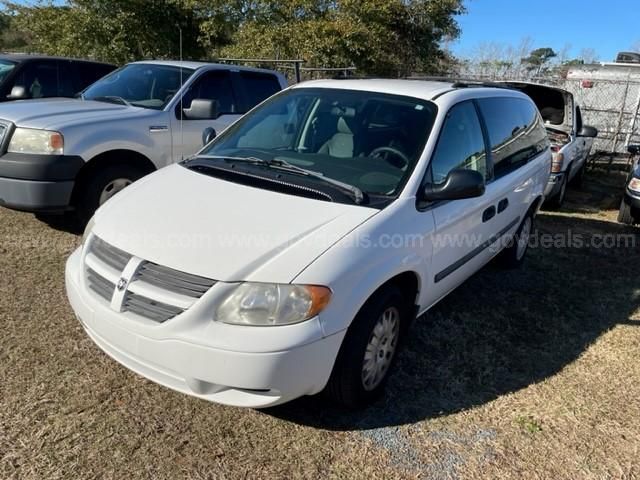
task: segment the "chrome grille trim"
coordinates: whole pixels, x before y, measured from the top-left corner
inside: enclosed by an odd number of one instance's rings
[[[215,284],[215,280],[210,279],[182,272],[150,262],[143,262],[139,269],[135,278],[136,281],[142,281],[173,292],[182,294],[194,298],[199,298]]]
[[[114,292],[115,284],[114,284],[101,276],[93,270],[87,267],[87,279],[89,288],[92,290],[102,298],[108,302],[110,302]]]
[[[183,272],[145,260],[127,253],[94,235],[90,239],[84,259],[85,277],[87,287],[101,299],[106,300],[113,310],[131,314],[158,323],[162,323],[182,313],[189,308],[217,282],[214,280]],[[124,280],[126,291],[116,291],[116,285]]]
[[[178,315],[184,311],[181,308],[165,304],[134,293],[129,291],[125,296],[123,307],[123,311],[130,312],[155,321],[159,323],[162,323]]]
[[[109,266],[117,270],[122,271],[132,257],[131,255],[107,243],[96,236],[94,236],[90,244],[89,251],[95,255],[100,260]]]

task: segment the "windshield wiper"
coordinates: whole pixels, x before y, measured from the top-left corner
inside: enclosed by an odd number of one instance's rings
[[[320,180],[349,193],[353,198],[356,204],[361,204],[364,200],[365,196],[362,190],[355,186],[326,176],[320,173],[297,166],[290,163],[285,160],[279,159],[268,160],[256,157],[237,157],[206,155],[199,155],[200,158],[212,158],[230,161],[238,161],[251,163],[296,173]]]
[[[90,100],[99,101],[110,103],[118,103],[127,106],[132,106],[132,104],[125,99],[119,96],[98,96],[90,99]]]

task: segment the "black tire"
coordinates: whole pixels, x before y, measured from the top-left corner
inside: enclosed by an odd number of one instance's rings
[[[394,367],[406,328],[409,323],[412,309],[411,302],[407,300],[396,286],[388,285],[377,291],[365,304],[356,316],[348,330],[341,347],[329,381],[323,393],[334,401],[349,408],[359,408],[365,406],[378,398],[384,390],[390,373]],[[367,389],[363,377],[365,370],[365,355],[369,344],[374,338],[374,328],[382,318],[383,314],[396,309],[399,315],[398,333],[395,339],[395,347],[385,371],[381,375],[378,385],[371,384]],[[378,356],[377,350],[374,357],[374,363]],[[386,358],[385,352],[381,358]]]
[[[550,198],[545,202],[545,206],[550,209],[556,210],[561,208],[563,204],[566,197],[566,191],[568,184],[568,177],[566,173],[563,177],[561,186],[560,190],[557,194]]]
[[[89,177],[84,180],[77,195],[75,203],[75,216],[79,226],[83,227],[90,219],[94,213],[101,204],[101,197],[106,188],[115,181],[121,179],[125,179],[132,183],[144,176],[147,172],[137,166],[122,164],[113,164],[101,168],[91,173]]]
[[[618,222],[629,225],[632,225],[639,222],[633,217],[631,206],[622,201],[620,207],[618,215]]]
[[[573,187],[579,188],[582,187],[584,178],[586,161],[579,169],[576,173],[572,179],[569,184]]]
[[[510,269],[515,269],[521,267],[526,257],[526,253],[528,249],[529,239],[534,227],[534,218],[530,211],[522,221],[514,236],[510,241],[509,245],[502,250],[498,256],[499,263],[503,268]],[[521,241],[526,243],[520,243]]]

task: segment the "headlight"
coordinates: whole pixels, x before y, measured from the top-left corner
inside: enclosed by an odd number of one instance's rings
[[[64,142],[63,135],[58,132],[35,129],[21,128],[16,128],[13,133],[7,152],[33,154],[41,154],[62,155],[64,151]]]
[[[635,178],[635,177],[630,180],[630,181],[627,188],[635,193],[639,193],[640,195],[640,178]]]
[[[325,308],[331,297],[331,291],[328,287],[301,285],[250,283],[242,283],[232,291],[219,307],[215,315],[215,321],[233,324],[259,326],[267,326],[286,325],[300,322],[312,318]]]
[[[82,238],[82,242],[81,244],[84,249],[84,247],[93,229],[95,223],[94,218],[95,217],[91,217],[85,228]]]

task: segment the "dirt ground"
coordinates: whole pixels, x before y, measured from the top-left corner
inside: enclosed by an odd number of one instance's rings
[[[77,236],[57,230],[28,214],[0,210],[0,478],[167,478],[421,478],[640,479],[640,230],[614,223],[624,176],[590,171],[582,191],[570,190],[567,206],[560,212],[543,212],[537,219],[538,228],[524,270],[505,272],[490,264],[414,324],[385,398],[363,412],[346,412],[309,397],[274,409],[259,411],[226,407],[191,398],[156,385],[132,373],[108,358],[87,338],[66,301],[63,278],[64,260],[80,241]]]

